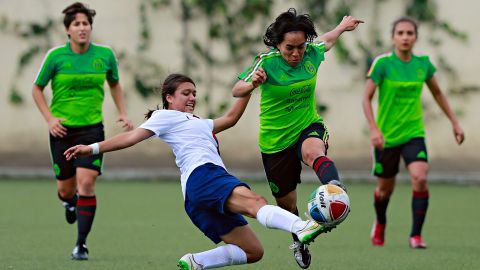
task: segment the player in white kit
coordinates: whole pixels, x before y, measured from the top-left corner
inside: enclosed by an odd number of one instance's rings
[[[250,190],[249,186],[227,172],[220,156],[215,134],[234,126],[244,112],[250,97],[238,98],[226,114],[216,119],[202,119],[193,114],[196,102],[196,85],[189,77],[179,74],[170,74],[162,85],[163,110],[148,111],[146,122],[130,132],[123,133],[101,142],[88,145],[79,145],[69,148],[65,153],[67,160],[81,156],[85,156],[127,148],[153,136],[158,137],[170,145],[176,157],[176,163],[181,172],[181,183],[186,212],[194,224],[209,238],[217,244],[222,241],[226,244],[203,252],[184,255],[178,262],[179,269],[208,269],[231,265],[254,263],[263,257],[263,247],[255,234],[242,215],[257,219],[265,227],[297,234],[302,243],[308,244],[327,229],[312,220],[303,221],[297,216],[277,206],[268,205],[266,199]],[[252,75],[259,82],[265,80],[266,74],[261,70]]]

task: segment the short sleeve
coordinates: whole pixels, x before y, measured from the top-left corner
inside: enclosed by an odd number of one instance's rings
[[[431,59],[427,58],[427,73],[426,71],[427,75],[426,78],[427,80],[433,77],[435,72],[436,72],[436,68],[430,60]]]
[[[54,58],[51,51],[49,51],[45,57],[37,74],[33,83],[39,86],[44,87],[47,85],[51,78],[53,78],[55,70]]]
[[[262,59],[260,55],[257,55],[254,59],[252,65],[243,72],[238,76],[238,79],[243,80],[246,82],[250,82],[251,81],[251,77],[255,71],[257,71],[259,67],[262,67],[263,63]]]
[[[306,49],[310,50],[308,52],[310,56],[314,61],[317,69],[321,62],[325,60],[325,51],[326,49],[324,41],[319,43],[309,43],[307,46],[309,47]]]
[[[141,128],[149,130],[153,132],[154,132],[157,137],[168,132],[175,124],[178,120],[178,116],[173,115],[166,110],[156,110],[149,119],[139,126],[139,128]]]
[[[212,130],[213,132],[214,126],[214,121],[211,119],[205,119],[207,123],[208,127],[209,125],[210,130]]]
[[[115,83],[119,81],[118,66],[118,62],[114,53],[113,50],[110,50],[109,57],[109,68],[107,71],[106,77],[109,82],[111,83]]]
[[[377,57],[373,62],[367,74],[367,77],[371,79],[375,82],[376,85],[379,85],[381,83],[383,79],[385,74],[383,61]]]

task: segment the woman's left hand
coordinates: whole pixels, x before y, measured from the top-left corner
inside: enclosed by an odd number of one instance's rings
[[[129,131],[133,129],[133,125],[131,120],[125,115],[120,115],[118,119],[117,118],[117,122],[119,122],[123,123],[122,127],[124,130],[125,131]]]
[[[349,16],[344,16],[342,20],[339,25],[340,26],[345,30],[343,31],[350,31],[355,30],[360,23],[364,23],[364,21],[357,19],[352,16],[348,15]]]
[[[453,126],[453,131],[457,144],[462,144],[465,139],[465,134],[463,130],[460,126],[461,125],[456,124],[454,125]]]

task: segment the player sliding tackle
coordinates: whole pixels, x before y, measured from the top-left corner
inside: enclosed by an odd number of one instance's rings
[[[202,119],[193,114],[196,102],[196,86],[192,79],[182,74],[170,74],[162,85],[163,110],[149,111],[146,116],[147,120],[139,127],[129,132],[120,134],[107,140],[89,145],[77,145],[66,150],[64,154],[68,160],[79,157],[114,151],[130,147],[152,136],[158,137],[170,145],[176,157],[176,163],[181,172],[181,183],[185,204],[185,209],[192,222],[210,239],[217,244],[222,241],[226,244],[200,253],[188,253],[179,260],[178,265],[180,269],[207,269],[257,262],[263,257],[263,248],[260,242],[242,215],[257,219],[259,223],[268,228],[278,229],[295,234],[303,244],[309,244],[321,233],[329,230],[312,220],[302,220],[297,216],[277,206],[268,205],[266,199],[252,191],[249,186],[227,172],[218,151],[218,144],[215,134],[234,126],[244,112],[250,97],[238,98],[229,111],[224,115],[215,119]],[[265,72],[257,71],[252,76],[259,81],[263,81],[267,78]]]

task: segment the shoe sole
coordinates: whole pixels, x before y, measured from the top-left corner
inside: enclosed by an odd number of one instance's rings
[[[300,262],[295,255],[295,251],[294,253],[294,256],[295,260],[300,268],[305,269],[309,268],[309,267],[311,263],[311,256],[309,252],[308,253],[308,249],[306,246],[305,249],[306,249],[309,256],[309,260],[308,263],[305,264],[303,261],[303,255],[301,251],[300,253],[302,256],[302,261]]]
[[[80,261],[85,261],[89,259],[87,258],[77,258],[72,256],[72,258],[70,259]]]

